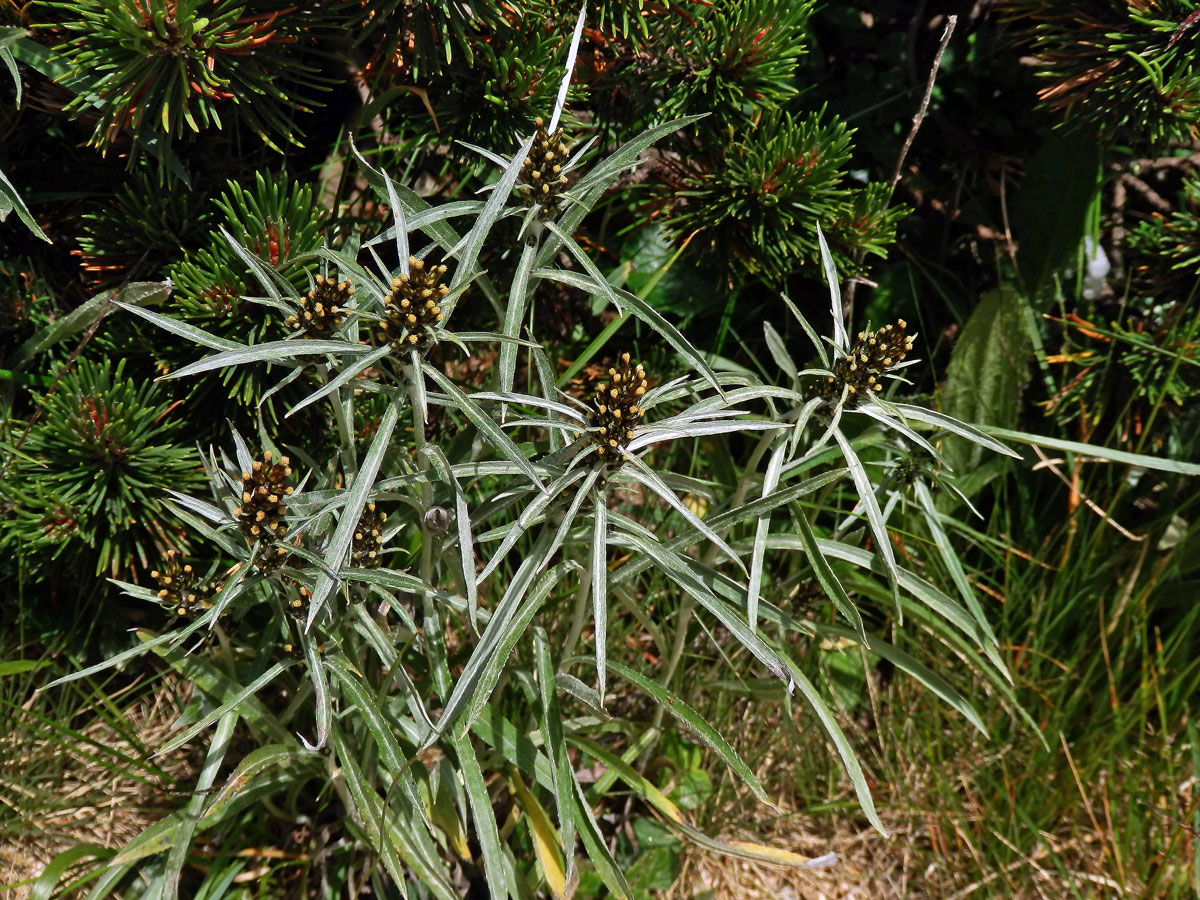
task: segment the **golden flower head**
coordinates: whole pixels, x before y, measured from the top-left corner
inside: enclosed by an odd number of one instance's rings
[[[219,584],[202,582],[191,565],[181,565],[179,552],[171,549],[166,555],[163,571],[153,570],[150,575],[160,588],[157,595],[164,608],[178,616],[194,615],[212,607],[211,597],[219,590]]]
[[[390,292],[385,303],[385,318],[379,319],[375,335],[379,343],[391,345],[395,351],[429,348],[435,341],[432,330],[444,319],[441,304],[449,292],[449,287],[441,282],[448,269],[445,265],[437,265],[426,268],[424,261],[410,256],[408,273],[393,279]]]
[[[623,459],[622,450],[634,436],[636,427],[644,414],[641,399],[648,388],[648,382],[642,364],[631,368],[630,353],[623,353],[620,358],[620,367],[609,368],[609,381],[598,386],[589,417],[589,423],[594,430],[593,436],[597,444],[597,452],[606,463],[619,464]]]
[[[251,472],[242,472],[241,505],[234,509],[233,514],[240,524],[242,532],[251,545],[266,544],[283,538],[287,532],[287,526],[282,520],[287,511],[283,500],[295,490],[284,482],[292,473],[287,457],[282,457],[276,462],[272,462],[272,451],[263,452],[263,458],[252,462]],[[265,552],[258,562],[259,568],[274,567],[283,563],[287,551],[279,547]]]
[[[528,205],[540,204],[544,215],[551,216],[557,212],[560,198],[566,187],[568,180],[563,170],[569,154],[563,142],[563,133],[561,127],[555,130],[552,134],[547,132],[543,121],[539,116],[535,121],[536,130],[530,151],[523,163],[516,188]]]
[[[906,334],[906,322],[902,319],[893,324],[885,325],[876,332],[864,331],[858,334],[848,354],[837,358],[832,373],[818,388],[819,395],[828,402],[837,403],[845,391],[847,408],[855,408],[862,399],[882,390],[881,377],[903,361],[912,347],[916,337]]]
[[[318,274],[315,287],[300,301],[298,312],[286,319],[286,324],[292,331],[302,331],[306,338],[325,338],[332,334],[344,321],[344,308],[355,290],[348,281],[337,282]]]

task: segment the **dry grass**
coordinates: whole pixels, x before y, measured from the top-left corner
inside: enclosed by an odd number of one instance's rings
[[[815,858],[834,851],[839,862],[824,869],[798,870],[724,856],[684,842],[679,880],[667,895],[671,900],[691,900],[702,895],[718,900],[989,900],[999,897],[1032,900],[1162,897],[1163,885],[1190,883],[1197,836],[1173,824],[1168,815],[1148,815],[1147,806],[1188,818],[1200,799],[1200,791],[1179,747],[1175,783],[1154,788],[1148,782],[1137,796],[1102,783],[1084,785],[1088,795],[1075,787],[1064,748],[1058,770],[1021,772],[1023,778],[1045,779],[1044,804],[1054,820],[1048,828],[1013,829],[1008,797],[997,789],[1001,756],[1012,762],[1032,758],[1030,747],[967,740],[948,758],[929,760],[914,743],[902,744],[893,730],[881,748],[879,731],[865,732],[852,721],[842,720],[866,760],[873,759],[871,778],[888,838],[882,837],[854,812],[853,790],[844,782],[829,790],[819,784],[817,749],[791,745],[774,723],[756,721],[739,713],[730,718],[746,723],[737,747],[752,764],[780,813],[756,803],[747,790],[736,790],[725,780],[711,802],[695,812],[696,824],[714,837],[765,844]],[[1162,872],[1156,894],[1139,878],[1129,858],[1130,823],[1137,818],[1159,829],[1156,842],[1167,849],[1156,862]],[[846,812],[803,812],[830,800]],[[1072,790],[1053,791],[1058,777],[1065,777]],[[1025,836],[1018,847],[1010,836],[1016,832]],[[1141,847],[1152,843],[1144,834]]]
[[[56,855],[82,842],[117,849],[173,808],[176,802],[169,792],[169,781],[137,769],[132,773],[120,763],[121,755],[141,762],[144,752],[105,716],[85,709],[90,721],[75,727],[75,735],[56,733],[36,718],[37,711],[50,718],[54,712],[39,709],[45,695],[33,694],[22,706],[23,713],[12,715],[7,733],[0,735],[0,887],[35,879]],[[121,711],[125,723],[145,748],[164,744],[186,698],[185,687],[167,678],[148,691],[143,684],[131,685],[112,698],[113,703],[129,702]],[[196,768],[185,749],[153,762],[172,777],[187,785]],[[30,894],[29,884],[2,892],[8,900],[25,900]]]

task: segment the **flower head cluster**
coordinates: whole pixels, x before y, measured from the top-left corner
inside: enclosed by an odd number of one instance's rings
[[[448,268],[444,265],[437,265],[426,269],[424,262],[414,257],[409,257],[409,272],[393,279],[385,307],[386,318],[378,320],[377,340],[381,343],[390,343],[394,350],[424,349],[434,342],[431,329],[443,320],[443,316],[440,304],[449,293],[449,287],[440,283]]]
[[[523,163],[517,187],[528,205],[539,204],[544,215],[553,215],[558,210],[558,199],[565,189],[568,180],[562,169],[568,157],[568,150],[563,144],[561,127],[551,134],[547,132],[543,121],[540,117],[535,119],[536,131],[530,152]]]
[[[912,348],[915,337],[906,334],[906,322],[899,319],[895,325],[886,325],[876,332],[866,331],[859,333],[848,355],[840,357],[834,365],[833,374],[819,388],[820,397],[836,404],[846,390],[846,406],[853,409],[865,397],[882,390],[881,377],[901,362]]]
[[[219,585],[212,583],[202,583],[190,564],[181,566],[178,551],[172,550],[167,552],[164,571],[153,570],[150,574],[159,587],[158,598],[163,607],[179,616],[192,615],[212,607],[211,598],[219,590]]]
[[[352,565],[365,568],[378,568],[382,563],[382,530],[387,517],[386,513],[376,510],[376,505],[372,502],[363,511],[353,537],[351,553]]]
[[[634,436],[636,426],[644,414],[644,410],[637,404],[649,386],[642,364],[631,369],[629,352],[621,355],[621,369],[609,368],[610,383],[601,384],[598,388],[589,417],[589,423],[595,430],[594,436],[598,444],[597,451],[604,461],[611,464],[619,464],[622,460],[621,449],[625,447]]]
[[[325,338],[332,334],[344,321],[344,306],[355,291],[348,280],[338,283],[319,274],[316,278],[316,285],[300,302],[300,310],[286,320],[286,324],[292,331],[303,331],[305,337],[316,338]]]
[[[269,543],[285,537],[288,525],[281,521],[287,510],[282,500],[293,492],[293,488],[284,482],[292,473],[288,457],[281,457],[277,463],[273,463],[271,450],[263,452],[263,459],[252,462],[252,472],[242,472],[241,505],[232,512],[241,525],[242,532],[252,546]],[[282,564],[287,555],[286,548],[275,548],[258,561],[257,565],[264,570]]]

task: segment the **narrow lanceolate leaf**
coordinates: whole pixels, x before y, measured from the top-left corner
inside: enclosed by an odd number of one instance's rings
[[[748,574],[745,565],[737,555],[714,530],[690,510],[686,506],[649,466],[636,457],[628,454],[624,454],[626,460],[633,464],[634,469],[628,471],[628,475],[657,494],[677,511],[701,534],[710,541],[735,564],[744,574]]]
[[[467,711],[466,728],[483,713],[488,700],[498,681],[509,656],[531,621],[552,591],[562,583],[570,573],[578,571],[580,567],[574,561],[565,561],[544,572],[531,589],[515,616],[511,619],[508,629],[501,635],[497,647],[485,664],[478,682],[478,688],[470,698],[470,705]],[[540,561],[544,564],[546,557]]]
[[[474,542],[470,519],[470,513],[462,487],[454,476],[452,467],[442,450],[434,444],[428,444],[424,450],[443,482],[449,485],[454,495],[455,507],[455,520],[459,549],[461,567],[468,606],[468,616],[472,629],[478,634],[478,580],[475,569]]]
[[[781,429],[787,427],[784,423],[758,420],[736,420],[732,421],[711,421],[684,423],[675,428],[665,427],[657,423],[644,429],[639,429],[636,436],[627,446],[627,450],[632,453],[650,445],[669,440],[677,440],[722,434],[750,431],[765,431]]]
[[[763,326],[765,340],[769,351],[776,364],[794,384],[799,368],[795,363],[787,349],[783,339],[769,321],[765,321]]]
[[[397,884],[406,883],[406,874],[396,859],[397,853],[413,874],[438,900],[460,900],[449,883],[441,861],[429,835],[430,825],[420,805],[412,802],[409,788],[396,792],[408,802],[385,805],[373,784],[368,781],[359,765],[360,749],[338,727],[332,731],[331,742],[353,803],[349,813],[359,821]],[[411,790],[411,772],[407,776]]]
[[[831,363],[823,341],[819,337],[816,331],[786,294],[780,294],[781,298],[789,310],[797,320],[810,340],[817,354],[823,368],[829,369]]]
[[[827,471],[764,497],[712,517],[708,523],[713,530],[723,531],[741,522],[757,518],[769,511],[785,505],[801,497],[817,491],[844,476],[848,470],[843,468]],[[623,583],[635,577],[655,564],[648,556],[638,556],[620,566],[612,575],[612,583]],[[665,547],[672,552],[680,551],[696,541],[699,534],[690,529],[666,541]]]
[[[537,252],[537,243],[525,243],[513,280],[503,322],[503,334],[512,339],[501,343],[499,350],[499,369],[500,389],[507,392],[512,390],[515,372],[518,345],[515,339],[519,339],[529,297],[529,279]]]
[[[510,882],[509,867],[511,860],[507,846],[502,842],[497,825],[495,811],[481,767],[475,754],[470,734],[450,737],[458,761],[484,863],[484,874],[492,897],[502,898],[509,894],[516,894]]]
[[[68,682],[91,676],[97,673],[117,666],[144,653],[169,642],[177,636],[177,632],[169,632],[150,637],[141,643],[118,653],[102,661],[78,671],[59,677],[45,686],[47,690],[57,687]],[[192,632],[200,627],[198,621],[192,623]]]
[[[765,543],[770,524],[770,511],[768,510],[757,521],[754,541],[752,552],[747,594],[747,615],[749,626],[752,630],[757,628],[758,607],[766,545]],[[788,448],[787,441],[780,441],[771,455],[764,477],[762,496],[767,497],[776,489]]]
[[[834,343],[839,352],[846,353],[849,349],[849,339],[842,306],[840,287],[836,266],[822,230],[818,223],[816,229],[824,273],[829,287],[832,313]]]
[[[941,428],[986,448],[1010,457],[1021,459],[1020,455],[1004,444],[974,426],[942,413],[911,404],[903,403],[890,403],[905,418]],[[1019,440],[1017,432],[988,428],[993,434]],[[1200,474],[1200,466],[1197,465],[1195,474]]]
[[[968,722],[985,736],[988,732],[983,720],[969,702],[964,698],[943,678],[894,645],[869,634],[860,635],[835,625],[819,625],[819,634],[849,638],[863,642],[868,650],[888,660],[960,713]]]
[[[642,152],[662,138],[700,119],[704,115],[694,115],[671,120],[649,129],[626,142],[607,158],[599,163],[582,177],[573,187],[572,192],[579,200],[565,211],[558,224],[563,231],[572,232],[614,179],[627,169],[637,166]],[[555,255],[557,248],[549,243],[543,249],[538,261],[538,265],[546,265]]]
[[[515,790],[516,798],[528,822],[530,835],[534,844],[535,856],[551,894],[557,900],[562,900],[565,896],[565,874],[562,859],[562,847],[547,814],[535,797],[526,787],[519,774],[512,772],[511,783]]]
[[[557,696],[557,681],[547,635],[543,629],[536,628],[534,634],[536,668],[542,715],[541,724],[547,752],[554,775],[555,789],[554,794],[559,817],[561,842],[565,852],[568,880],[575,868],[574,856],[575,834],[575,804],[571,801],[575,788],[575,780],[562,727],[562,717]]]
[[[338,374],[313,393],[302,399],[287,411],[285,418],[293,415],[312,403],[317,401],[334,392],[372,366],[391,352],[390,344],[377,348],[356,360],[352,364],[344,366]]]
[[[354,711],[356,718],[363,723],[378,749],[379,760],[393,777],[397,777],[407,766],[405,755],[394,735],[392,724],[387,720],[375,699],[363,684],[362,677],[352,670],[346,662],[332,655],[325,663],[344,693],[344,699]]]
[[[493,553],[478,576],[480,581],[486,580],[502,561],[504,557],[531,525],[551,503],[559,499],[561,492],[570,488],[572,484],[585,476],[585,470],[577,470],[568,472],[552,482],[546,492],[537,494],[518,517],[516,521],[505,525],[495,531],[502,531],[505,535],[500,545]],[[489,535],[481,535],[481,542]]]
[[[531,134],[511,160],[490,194],[488,199],[465,238],[464,246],[458,257],[458,263],[450,287],[452,292],[463,285],[473,276],[484,241],[507,203],[535,136]],[[449,304],[451,308],[446,315],[447,320],[454,304]]]
[[[553,586],[548,577],[560,578],[566,574],[566,563],[562,563],[545,573],[532,592],[530,586],[543,565],[550,534],[543,533],[533,551],[523,560],[510,580],[504,595],[492,611],[492,616],[445,703],[443,712],[432,740],[444,733],[453,725],[460,732],[470,726],[473,717],[469,715],[463,727],[453,724],[469,706],[474,709],[482,708],[511,648]]]
[[[602,487],[595,491],[594,515],[591,552],[591,589],[593,603],[597,676],[597,689],[602,705],[606,688],[606,676],[607,600],[608,575],[607,558],[607,492]]]
[[[155,752],[156,757],[169,753],[188,743],[217,720],[231,711],[235,711],[247,698],[255,695],[283,671],[288,666],[283,663],[276,663],[251,683],[227,699],[219,707],[203,717],[189,729],[169,741]]]
[[[238,718],[237,712],[227,712],[220,720],[212,738],[205,761],[196,783],[195,794],[189,804],[174,836],[174,842],[168,855],[164,875],[164,885],[161,896],[165,900],[176,900],[179,894],[179,880],[191,846],[192,838],[204,807],[208,801],[208,792],[212,788],[230,745]]]
[[[282,300],[282,293],[280,288],[289,289],[291,288],[278,272],[255,254],[251,253],[222,226],[218,229],[231,248],[253,274],[256,280],[272,299],[278,301]]]
[[[897,579],[897,569],[894,552],[874,489],[864,465],[848,440],[839,429],[832,433],[847,463],[858,493],[860,502],[866,514],[880,556],[884,563],[889,582],[895,594]]]
[[[641,551],[668,576],[673,583],[691,596],[718,619],[750,653],[766,666],[774,676],[787,680],[787,674],[779,657],[755,631],[751,630],[743,617],[713,593],[702,578],[706,571],[695,561],[673,552],[652,536],[647,538],[629,531],[614,532],[610,539],[614,544],[627,545]]]
[[[1099,446],[996,427],[987,426],[986,431],[995,437],[1064,452],[1078,454],[1089,458],[1130,465],[1152,470],[1195,476],[1200,474],[1200,464],[1191,463],[1113,449]]]
[[[494,420],[489,416],[470,398],[439,370],[427,363],[422,363],[422,370],[448,395],[455,405],[480,431],[488,442],[499,452],[519,467],[533,485],[544,492],[546,488],[532,465]]]
[[[939,515],[928,487],[923,478],[917,478],[914,482],[914,489],[938,552],[964,602],[991,644],[997,645],[998,641],[969,583],[961,562],[951,546],[947,535],[941,524]]]
[[[405,221],[405,211],[397,195],[395,186],[385,170],[380,170],[389,203],[389,208],[393,218],[393,228],[397,258],[406,272],[409,257],[409,251],[408,228]]]
[[[862,808],[870,823],[886,838],[887,832],[875,809],[872,794],[860,764],[850,743],[818,691],[794,662],[783,655],[784,661],[796,685],[815,714],[832,742],[850,779]]]
[[[345,341],[307,340],[285,340],[227,350],[199,360],[163,376],[163,380],[182,378],[208,371],[251,363],[277,362],[303,356],[326,355],[364,355],[374,353],[374,348]]]
[[[720,733],[694,709],[684,702],[682,698],[645,676],[613,659],[609,665],[617,675],[633,684],[651,696],[660,706],[693,732],[699,739],[713,750],[753,792],[765,804],[771,801],[757,777],[736,751]]]
[[[560,85],[552,115],[546,131],[552,134],[556,130],[567,99],[570,83],[575,70],[575,63],[585,23],[587,5],[585,1],[581,6],[573,32],[565,65],[565,73]]]
[[[818,546],[811,526],[802,510],[794,519],[798,523],[802,541],[811,566],[826,595],[833,601],[837,609],[850,624],[861,641],[866,642],[866,633],[861,616]]]
[[[22,344],[10,358],[11,368],[16,371],[24,369],[34,357],[54,345],[90,327],[105,311],[105,307],[111,304],[126,309],[137,308],[162,302],[170,295],[170,285],[162,282],[134,282],[114,291],[105,291],[92,297],[69,313],[41,329]]]
[[[113,304],[144,319],[154,325],[200,345],[220,350],[244,349],[246,345],[212,335],[200,329],[179,320],[133,305],[114,300]]]
[[[51,244],[51,240],[44,232],[33,217],[20,195],[9,179],[0,170],[0,223],[14,210],[22,222],[35,236]],[[20,91],[20,80],[16,77],[18,96]]]
[[[301,749],[297,745],[273,743],[254,750],[241,760],[223,787],[204,811],[202,820],[216,820],[227,805],[241,793],[251,779],[263,772],[278,768],[314,766],[320,762],[320,757]]]
[[[362,511],[366,504],[399,417],[399,397],[388,404],[367,454],[350,489],[338,523],[324,557],[325,568],[333,572],[340,572],[345,563]],[[322,571],[317,580],[310,602],[310,609],[305,628],[308,632],[336,583],[326,571]]]
[[[573,238],[561,231],[552,223],[547,223],[547,227],[555,233],[585,271],[587,275],[558,269],[546,271],[546,276],[579,288],[589,293],[605,297],[619,310],[626,307],[667,342],[697,370],[720,393],[722,389],[717,377],[702,354],[669,322],[651,305],[639,297],[627,291],[619,290],[609,284],[587,254]],[[538,270],[533,274],[540,275],[543,270]]]
[[[630,900],[632,893],[624,876],[622,869],[613,856],[602,833],[580,785],[575,781],[571,796],[574,807],[576,819],[579,823],[579,837],[595,872],[601,879],[611,896],[619,900]]]

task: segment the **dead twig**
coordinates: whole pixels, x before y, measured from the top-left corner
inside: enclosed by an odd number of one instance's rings
[[[943,57],[957,24],[958,19],[957,15],[951,15],[946,18],[946,23],[936,52],[929,71],[922,99],[914,116],[909,130],[895,163],[889,182],[889,196],[884,208],[888,205],[900,178],[904,163],[927,113],[931,100],[932,92]],[[853,306],[857,285],[860,279],[856,276],[850,280],[845,289],[843,309],[847,322],[853,322]],[[855,272],[861,267],[866,252],[860,249],[853,254]]]

